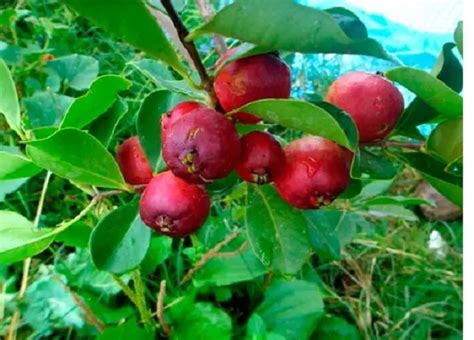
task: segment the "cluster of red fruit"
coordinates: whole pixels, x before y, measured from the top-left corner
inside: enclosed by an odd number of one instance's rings
[[[132,185],[147,184],[140,201],[140,214],[144,223],[159,232],[170,236],[181,237],[193,232],[203,224],[209,214],[210,200],[204,184],[228,176],[234,169],[242,180],[259,184],[274,183],[279,195],[292,206],[302,209],[315,209],[329,204],[346,188],[350,180],[352,152],[329,140],[320,137],[308,136],[294,141],[283,148],[270,133],[257,131],[249,133],[240,138],[232,121],[223,114],[200,103],[188,101],[180,104],[164,115],[161,124],[161,137],[163,156],[169,170],[154,176],[136,135],[128,139],[118,149],[117,159],[126,181]],[[359,131],[361,142],[368,142],[384,138],[394,127],[403,109],[403,98],[395,86],[381,76],[362,72],[353,72],[342,77],[332,84],[327,96],[328,101],[342,108],[352,116]],[[290,68],[274,54],[265,54],[233,61],[224,67],[215,80],[214,86],[217,97],[224,111],[229,112],[250,102],[267,98],[289,98],[291,86]],[[258,123],[260,119],[248,113],[240,112],[233,115],[233,119],[248,125]],[[232,50],[218,61],[218,65],[231,55]]]

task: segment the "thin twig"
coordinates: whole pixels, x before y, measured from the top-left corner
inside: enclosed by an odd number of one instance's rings
[[[411,149],[415,150],[419,150],[424,146],[424,142],[420,142],[418,141],[414,142],[392,141],[387,141],[383,140],[385,141],[380,141],[365,143],[360,143],[360,146],[376,146],[384,148],[394,147],[399,148]]]
[[[183,278],[179,284],[182,285],[191,279],[195,272],[196,272],[201,268],[211,259],[217,256],[219,251],[226,245],[236,238],[241,230],[237,228],[233,233],[229,235],[222,241],[218,243],[210,250],[205,254],[203,256],[194,267],[189,270]]]
[[[196,0],[196,3],[202,16],[206,22],[209,22],[212,18],[214,14],[214,10],[208,0]],[[225,41],[223,37],[217,34],[213,34],[212,36],[215,46],[216,50],[220,55],[224,54],[227,50],[227,47]]]
[[[54,277],[55,280],[60,283],[71,296],[78,306],[81,309],[85,316],[86,321],[90,324],[94,326],[101,334],[105,331],[106,327],[93,313],[92,311],[76,293],[70,289],[70,287],[65,284],[59,277]]]
[[[171,330],[165,319],[164,314],[164,298],[166,294],[166,280],[162,280],[160,284],[160,288],[157,299],[156,312],[157,317],[162,328],[168,338],[171,334]]]
[[[228,258],[236,256],[240,254],[248,247],[249,243],[249,241],[247,240],[245,240],[238,249],[234,250],[236,251],[218,253],[215,257],[218,258]]]
[[[43,184],[41,193],[37,207],[35,218],[33,224],[34,230],[38,227],[44,204],[47,189],[49,185],[50,180],[52,173],[48,171],[45,177]],[[31,267],[31,257],[24,260],[23,265],[21,282],[19,291],[17,297],[18,299],[22,299],[24,297],[28,284],[30,265]],[[20,313],[17,307],[13,314],[8,333],[7,339],[12,340],[16,338],[17,323],[18,323],[20,317]]]
[[[213,87],[213,80],[208,74],[202,62],[196,47],[192,41],[187,41],[186,38],[188,36],[189,32],[184,25],[172,4],[170,0],[161,0],[161,2],[177,31],[180,39],[182,43],[187,50],[200,77],[201,81],[201,85],[203,89],[207,92],[214,107],[217,111],[222,111],[218,100]]]

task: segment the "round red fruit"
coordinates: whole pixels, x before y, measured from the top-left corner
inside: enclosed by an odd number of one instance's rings
[[[220,113],[208,108],[202,108],[193,111],[178,119],[169,130],[163,145],[163,157],[170,170],[176,175],[192,183],[203,183],[225,177],[235,168],[240,156],[240,142],[238,134],[232,122]]]
[[[329,204],[341,193],[345,190],[350,180],[350,166],[351,160],[344,148],[329,140],[319,137],[309,136],[294,141],[284,148],[286,159],[286,164],[281,174],[275,179],[275,183],[277,190],[281,197],[291,205],[301,209],[316,209]]]
[[[388,80],[382,76],[365,72],[353,72],[344,75],[335,81],[329,88],[326,98],[327,101],[345,110],[353,119],[359,131],[359,138],[361,142],[369,142],[383,139],[392,131],[404,109],[404,102],[403,97],[399,90]]]
[[[252,183],[263,184],[273,182],[285,165],[285,155],[278,141],[269,133],[259,131],[255,131],[247,134],[241,138],[241,155],[240,160],[236,167],[236,171],[241,179]]]
[[[192,101],[186,101],[176,105],[173,109],[162,116],[161,125],[161,132],[162,144],[166,136],[167,132],[173,124],[183,116],[197,109],[207,107],[203,104],[198,102]]]
[[[140,143],[138,136],[132,136],[125,140],[119,147],[116,156],[117,162],[126,182],[132,185],[136,185],[147,184],[153,176],[152,170]]]
[[[150,181],[143,194],[140,201],[140,215],[143,222],[157,232],[174,237],[183,237],[197,230],[205,221],[209,213],[210,207],[210,202],[208,194],[202,186],[189,183],[173,175],[172,171],[167,171],[157,175]]]
[[[289,98],[291,89],[291,77],[290,68],[278,57],[272,54],[264,54],[245,58],[234,61],[223,67],[214,82],[214,88],[218,99],[223,108],[227,112],[236,109],[244,105],[257,100],[271,98]],[[249,113],[239,112],[233,116],[240,122],[246,124],[253,124],[258,123],[261,119]],[[217,63],[218,66],[226,59],[233,54],[236,50],[229,50]]]

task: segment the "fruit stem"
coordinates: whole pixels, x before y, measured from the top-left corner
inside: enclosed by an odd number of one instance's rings
[[[362,147],[366,146],[364,147],[376,146],[384,148],[393,147],[409,149],[415,150],[419,150],[424,146],[424,142],[420,142],[418,141],[414,142],[392,141],[381,141],[372,142],[366,143],[360,143],[361,148]]]
[[[141,276],[140,272],[138,269],[132,272],[132,278],[134,283],[136,303],[137,308],[139,312],[141,318],[144,323],[146,330],[153,330],[154,326],[151,316],[151,314],[146,305],[146,301],[144,285]]]
[[[161,0],[162,4],[169,16],[178,33],[179,38],[183,45],[187,50],[200,77],[201,81],[201,86],[208,94],[210,98],[215,109],[219,111],[222,111],[218,100],[213,87],[213,79],[208,75],[197,50],[196,47],[192,41],[187,41],[186,38],[188,36],[189,32],[182,22],[180,18],[170,0]]]

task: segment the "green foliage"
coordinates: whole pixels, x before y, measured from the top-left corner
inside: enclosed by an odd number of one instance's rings
[[[0,111],[5,117],[10,127],[14,130],[20,135],[21,135],[20,109],[17,94],[14,83],[9,70],[3,59],[0,59]]]

